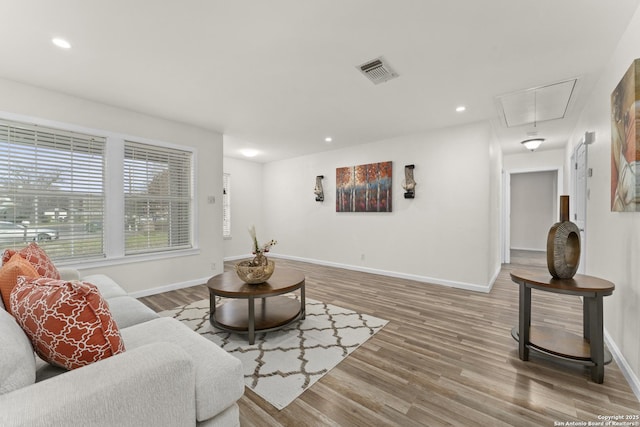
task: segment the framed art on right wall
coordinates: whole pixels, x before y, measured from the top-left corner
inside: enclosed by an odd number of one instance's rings
[[[611,211],[624,212],[640,211],[640,129],[638,121],[640,117],[640,59],[635,59],[611,95],[612,146],[611,151]]]

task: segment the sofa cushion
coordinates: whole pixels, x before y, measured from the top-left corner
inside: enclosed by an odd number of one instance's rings
[[[31,242],[24,248],[17,251],[10,249],[6,249],[2,257],[3,264],[11,259],[11,257],[17,253],[31,263],[38,272],[40,276],[56,279],[60,279],[60,275],[56,267],[43,249],[35,242]]]
[[[157,313],[133,297],[127,296],[110,297],[107,301],[113,318],[120,329],[151,320],[159,317]]]
[[[103,297],[108,300],[113,297],[124,296],[128,294],[113,280],[109,277],[103,274],[95,274],[83,277],[82,280],[93,284],[97,287]]]
[[[42,359],[36,355],[35,358],[36,380],[35,378],[36,383],[37,383],[64,373],[69,372],[66,368],[61,367],[52,365]]]
[[[11,292],[16,285],[19,276],[25,276],[31,278],[38,278],[40,276],[33,266],[25,259],[18,254],[14,254],[0,269],[0,295],[6,310],[11,314],[10,304],[9,304]]]
[[[24,332],[16,322],[12,316],[4,310],[0,309],[0,395],[35,383],[36,375],[35,359],[32,346]]]
[[[61,280],[80,280],[80,274],[78,270],[74,268],[68,267],[61,267],[63,268],[58,268]]]
[[[94,285],[81,281],[66,281],[47,278],[29,279],[22,276],[18,280],[18,284],[11,294],[11,307],[14,316],[31,341],[37,354],[46,361],[57,366],[72,369],[81,367],[124,351],[124,346],[117,326],[110,314],[108,305]]]
[[[193,358],[196,371],[196,417],[198,421],[207,420],[231,406],[244,394],[244,380],[241,362],[218,346],[190,329],[179,321],[171,318],[160,318],[132,326],[121,330],[123,340],[129,350],[151,343],[162,342],[169,342],[177,345],[186,351]]]

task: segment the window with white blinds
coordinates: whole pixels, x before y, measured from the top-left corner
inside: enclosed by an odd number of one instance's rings
[[[231,238],[231,231],[230,192],[230,181],[231,179],[230,174],[225,173],[223,176],[223,234],[223,238]]]
[[[0,248],[24,246],[25,242],[37,241],[54,260],[104,257],[103,216],[105,201],[104,181],[105,153],[105,138],[91,135],[40,126],[0,120]]]
[[[131,141],[125,141],[124,154],[124,175],[125,255],[191,248],[192,244],[191,219],[192,215],[192,152]]]

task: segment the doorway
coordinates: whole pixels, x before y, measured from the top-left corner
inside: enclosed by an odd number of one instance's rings
[[[562,171],[558,168],[539,170],[519,170],[505,171],[504,178],[504,198],[503,249],[503,263],[510,263],[512,250],[519,251],[518,256],[524,252],[537,253],[546,253],[546,241],[549,229],[558,219],[558,197],[562,189]]]

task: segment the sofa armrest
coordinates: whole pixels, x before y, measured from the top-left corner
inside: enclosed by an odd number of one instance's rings
[[[79,280],[80,278],[80,274],[78,270],[73,268],[68,268],[62,267],[64,268],[59,268],[58,271],[61,277],[61,279],[66,280]]]
[[[163,426],[196,425],[195,391],[195,371],[191,357],[178,346],[167,343],[155,343],[140,347],[92,364],[0,396],[0,426],[49,426],[53,425],[76,426],[139,426],[144,425]]]

